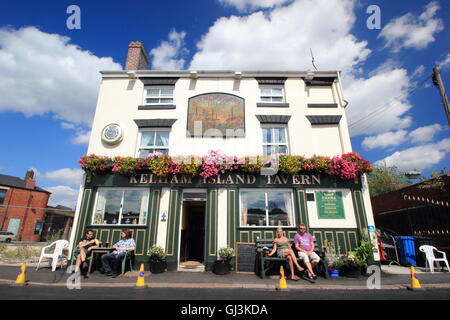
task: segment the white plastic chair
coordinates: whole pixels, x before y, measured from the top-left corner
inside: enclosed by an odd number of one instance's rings
[[[52,260],[51,267],[52,265],[52,272],[56,270],[57,264],[60,257],[64,257],[62,253],[64,248],[66,248],[69,246],[69,242],[66,240],[57,240],[49,245],[42,248],[38,265],[37,264],[36,272],[39,268],[39,266],[43,258],[50,259]],[[46,249],[51,247],[55,246],[53,253],[45,253]]]
[[[425,253],[426,257],[426,263],[425,267],[427,267],[427,263],[429,266],[432,274],[433,272],[434,274],[434,262],[438,262],[441,261],[445,262],[448,271],[450,272],[449,264],[448,263],[445,252],[437,250],[435,247],[427,245],[423,245],[419,247],[420,251]],[[443,255],[443,257],[441,258],[436,258],[434,254],[434,250],[435,251]]]

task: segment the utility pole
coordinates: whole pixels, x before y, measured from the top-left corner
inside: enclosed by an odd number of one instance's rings
[[[441,77],[440,72],[438,67],[434,67],[433,69],[433,73],[432,80],[434,85],[438,87],[442,101],[442,102],[449,126],[450,126],[450,109],[448,99],[446,94],[444,85]]]

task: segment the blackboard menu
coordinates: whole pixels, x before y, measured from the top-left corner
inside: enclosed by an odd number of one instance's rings
[[[236,251],[235,257],[236,263],[236,273],[255,273],[255,268],[256,248],[255,243],[249,243],[237,242],[235,247]]]

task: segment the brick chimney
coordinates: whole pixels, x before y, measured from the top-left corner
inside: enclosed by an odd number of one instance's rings
[[[135,42],[131,42],[128,47],[128,52],[125,69],[128,70],[148,70],[149,58],[147,53],[142,42],[137,41]]]
[[[25,176],[25,187],[28,189],[34,189],[35,187],[34,171],[32,170],[28,170]]]

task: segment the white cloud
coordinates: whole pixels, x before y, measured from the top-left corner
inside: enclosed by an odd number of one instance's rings
[[[378,37],[382,37],[386,43],[386,47],[391,47],[394,51],[398,51],[402,48],[414,48],[419,50],[427,47],[431,43],[435,41],[434,35],[444,29],[442,20],[434,17],[437,11],[440,7],[437,1],[431,1],[425,8],[424,12],[419,16],[409,13],[393,19],[383,28]]]
[[[90,127],[93,119],[100,80],[99,70],[120,70],[121,66],[109,57],[98,57],[88,51],[84,51],[79,47],[69,43],[70,38],[55,34],[51,34],[43,32],[34,27],[26,27],[18,30],[4,28],[0,28],[0,92],[0,111],[8,110],[21,112],[28,116],[53,113],[56,118],[76,123],[80,123]]]
[[[384,148],[391,146],[397,146],[406,141],[407,139],[407,130],[400,130],[395,132],[387,132],[374,136],[366,137],[362,143],[363,147],[367,149]]]
[[[88,145],[90,139],[91,133],[91,131],[88,131],[80,130],[76,132],[75,137],[74,136],[71,140],[71,143],[77,145]]]
[[[435,134],[443,130],[445,128],[444,127],[438,124],[433,124],[435,125],[431,125],[418,128],[413,131],[409,133],[409,137],[413,143],[423,143],[433,141]]]
[[[394,166],[398,167],[401,171],[409,171],[415,169],[422,170],[430,168],[439,163],[450,151],[450,138],[446,138],[436,143],[409,148],[402,151],[398,151],[383,159],[375,162],[375,165],[380,165],[384,163],[389,167]]]
[[[43,173],[37,173],[40,179],[48,180],[60,183],[71,186],[80,186],[82,179],[83,173],[83,169],[78,169],[65,168]]]
[[[356,78],[351,75],[344,76],[343,80],[344,84],[344,94],[349,103],[346,111],[348,116],[349,129],[352,136],[364,134],[377,134],[393,130],[400,130],[411,126],[412,118],[405,113],[412,107],[408,99],[409,95],[408,91],[410,87],[410,81],[406,69],[398,69],[388,70],[382,69],[382,71],[369,78]]]
[[[59,185],[61,186],[47,187],[43,188],[52,193],[49,200],[49,205],[55,206],[57,205],[61,205],[75,209],[76,204],[79,191],[78,187],[76,189],[65,186]]]
[[[293,0],[219,0],[219,1],[222,5],[234,7],[240,12],[246,12],[262,8],[272,8],[286,3],[291,1]]]
[[[182,56],[187,54],[188,52],[185,46],[185,40],[186,32],[177,32],[173,29],[169,34],[169,41],[162,41],[158,47],[151,50],[149,55],[153,56],[152,63],[152,69],[161,70],[179,70],[184,69],[185,61]]]
[[[445,58],[441,61],[437,63],[439,67],[439,68],[444,69],[446,69],[450,67],[450,53],[448,54],[447,54],[446,58]]]
[[[191,62],[189,69],[223,69],[240,70],[262,69],[271,70],[276,69],[305,70],[312,69],[310,49],[313,50],[317,67],[322,70],[352,70],[354,66],[365,60],[370,52],[365,41],[359,41],[350,33],[356,19],[353,11],[355,2],[351,0],[298,0],[288,5],[276,8],[266,12],[259,11],[247,16],[222,17],[215,22],[197,45],[198,50]]]
[[[84,128],[75,125],[75,124],[67,122],[61,122],[61,126],[62,128],[75,131],[75,135],[71,139],[71,143],[75,145],[86,145],[89,143],[91,132],[90,130],[82,129]]]

